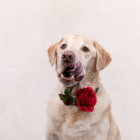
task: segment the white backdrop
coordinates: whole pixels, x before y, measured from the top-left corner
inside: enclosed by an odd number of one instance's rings
[[[122,140],[140,140],[140,73],[140,0],[68,0],[70,1],[62,0],[0,0],[0,140],[45,140],[46,122],[46,102],[48,95],[56,85],[56,76],[54,70],[50,67],[47,56],[46,51],[49,46],[66,34],[80,34],[91,37],[99,42],[109,51],[113,59],[112,63],[106,69],[101,72],[101,79],[112,99],[112,110],[121,132]]]

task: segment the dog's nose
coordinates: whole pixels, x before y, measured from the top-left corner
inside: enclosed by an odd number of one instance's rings
[[[67,63],[71,63],[75,60],[75,56],[73,52],[71,51],[67,51],[63,53],[62,56],[62,61]]]

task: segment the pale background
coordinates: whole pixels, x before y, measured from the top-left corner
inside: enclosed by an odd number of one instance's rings
[[[46,103],[48,95],[56,85],[56,76],[54,70],[50,67],[46,51],[49,46],[59,40],[64,34],[80,34],[91,37],[99,42],[109,51],[113,59],[112,63],[105,70],[101,72],[101,79],[112,99],[112,110],[121,132],[122,140],[140,140],[140,1],[138,0],[0,0],[0,140],[45,140],[46,124]]]

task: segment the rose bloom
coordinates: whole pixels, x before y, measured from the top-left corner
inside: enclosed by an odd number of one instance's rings
[[[77,100],[77,104],[79,108],[81,111],[92,112],[94,110],[94,106],[96,105],[97,100],[96,95],[92,88],[90,87],[86,87],[88,88],[79,89],[76,93]]]

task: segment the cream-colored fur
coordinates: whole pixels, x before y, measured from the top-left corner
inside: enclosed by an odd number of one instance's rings
[[[99,87],[99,90],[97,94],[97,103],[93,112],[84,112],[80,111],[78,107],[73,105],[66,106],[59,98],[58,94],[64,92],[65,87],[60,81],[58,86],[50,96],[48,101],[47,114],[47,127],[48,131],[47,136],[47,140],[120,140],[120,134],[116,124],[112,116],[111,111],[111,102],[109,97],[104,88],[100,82],[99,75],[99,71],[105,68],[111,61],[111,57],[97,42],[79,35],[71,35],[63,38],[57,43],[51,46],[48,50],[49,60],[52,65],[55,63],[57,73],[60,73],[62,69],[61,61],[61,56],[64,50],[60,49],[61,44],[68,43],[66,50],[70,50],[73,51],[76,57],[76,61],[81,61],[84,68],[85,75],[83,81],[75,83],[72,93],[73,95],[79,89],[89,86],[93,88]],[[90,52],[86,54],[79,49],[84,45],[89,46]]]

